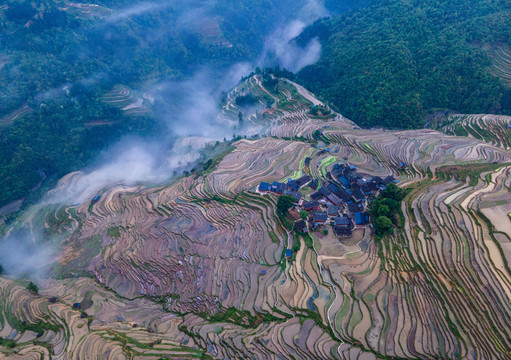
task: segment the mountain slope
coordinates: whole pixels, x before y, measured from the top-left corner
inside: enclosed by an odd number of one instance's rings
[[[267,34],[277,22],[293,13],[303,2],[262,0],[246,2],[219,1],[215,2],[190,1],[184,2],[153,1],[98,1],[87,3],[77,3],[59,0],[22,0],[7,2],[0,6],[0,183],[0,206],[25,196],[44,179],[51,179],[53,175],[59,176],[87,165],[99,151],[117,140],[123,135],[151,135],[163,133],[157,115],[159,109],[151,100],[129,90],[114,96],[119,88],[138,88],[145,85],[149,87],[159,82],[185,78],[198,68],[206,66],[224,68],[238,61],[249,61],[257,55]]]
[[[318,22],[305,32],[300,42],[318,36],[323,44],[323,53],[319,62],[302,70],[299,75],[301,81],[331,103],[342,113],[362,126],[381,126],[399,128],[412,128],[421,126],[423,115],[432,109],[444,108],[467,113],[510,112],[509,101],[510,93],[501,81],[490,68],[491,61],[483,45],[501,42],[507,43],[511,42],[509,24],[504,20],[509,18],[511,5],[504,1],[385,0],[374,3],[368,7],[351,13]]]
[[[238,140],[210,167],[157,187],[115,185],[105,188],[99,201],[91,203],[92,195],[73,204],[43,205],[21,215],[13,228],[43,226],[57,248],[51,279],[42,281],[39,295],[26,290],[23,282],[0,276],[0,335],[11,339],[0,342],[0,358],[40,358],[94,358],[107,353],[107,359],[190,358],[374,359],[379,358],[424,359],[508,359],[510,351],[511,277],[507,261],[510,257],[509,221],[502,221],[511,207],[510,183],[511,155],[506,142],[491,144],[475,137],[449,136],[433,130],[386,131],[354,129],[353,123],[337,114],[314,116],[306,110],[316,101],[311,94],[282,79],[265,87],[259,74],[228,94],[224,110],[217,120],[230,127],[237,118],[236,98],[250,94],[262,101],[271,95],[275,101],[270,109],[262,107],[256,114],[245,114],[244,126],[264,134],[262,138]],[[370,226],[357,226],[351,237],[338,239],[326,224],[306,235],[295,231],[276,213],[277,195],[255,193],[259,181],[281,181],[305,173],[324,183],[336,164],[346,161],[355,166],[364,177],[394,175],[406,191],[399,223],[393,234],[375,239]],[[492,123],[492,133],[509,139],[509,117],[485,119]],[[72,188],[85,174],[73,173],[60,180],[61,192]],[[306,186],[299,191],[309,201],[313,191]],[[294,254],[289,260],[284,256],[286,248]]]

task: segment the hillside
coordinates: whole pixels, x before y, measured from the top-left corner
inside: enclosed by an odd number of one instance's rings
[[[146,91],[159,83],[187,79],[196,71],[205,67],[224,69],[238,61],[250,61],[258,55],[266,36],[278,21],[285,19],[301,6],[302,2],[287,1],[269,2],[264,0],[236,3],[229,1],[206,2],[198,1],[176,2],[98,1],[81,3],[59,0],[15,0],[0,4],[0,189],[0,208],[8,202],[24,197],[43,180],[47,182],[86,165],[103,149],[119,140],[122,135],[149,135],[162,134],[160,106],[144,96]]]
[[[417,359],[453,358],[476,359],[507,359],[511,350],[510,329],[511,274],[507,263],[511,255],[508,213],[511,207],[509,175],[511,170],[509,117],[488,117],[493,134],[505,139],[492,144],[477,136],[450,136],[434,130],[384,131],[359,129],[353,122],[325,108],[313,94],[286,79],[275,79],[265,73],[252,76],[226,95],[224,106],[216,121],[227,127],[242,127],[248,138],[211,146],[228,148],[192,172],[158,187],[116,185],[103,189],[99,201],[91,201],[96,193],[72,205],[64,203],[43,204],[28,211],[2,230],[42,227],[56,249],[49,280],[41,280],[39,295],[26,289],[27,283],[8,275],[0,280],[0,357],[40,359],[59,358],[92,358],[108,353],[107,359],[150,358],[200,358],[365,359],[388,358]],[[395,176],[405,195],[394,231],[381,238],[375,238],[369,225],[357,225],[349,238],[339,238],[324,224],[306,234],[293,230],[293,218],[277,215],[278,195],[257,192],[259,182],[285,181],[307,174],[322,184],[332,180],[336,163],[352,164],[364,178]],[[74,173],[62,178],[56,191],[70,189],[86,174]],[[255,99],[251,107],[237,106],[237,98]],[[298,190],[307,201],[314,191],[305,186]]]
[[[437,109],[447,109],[464,113],[509,113],[511,109],[511,92],[509,88],[507,53],[511,38],[508,24],[511,8],[508,1],[482,1],[476,0],[460,1],[431,0],[425,1],[384,0],[372,2],[371,6],[347,14],[316,22],[296,41],[305,42],[311,38],[318,37],[323,45],[322,55],[319,62],[303,69],[299,75],[301,81],[342,113],[360,125],[365,127],[380,126],[392,128],[417,128],[423,126],[425,115]]]

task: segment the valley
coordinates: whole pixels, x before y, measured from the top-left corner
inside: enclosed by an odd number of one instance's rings
[[[426,359],[449,358],[472,359],[508,359],[511,353],[511,274],[508,263],[511,255],[510,221],[511,199],[509,195],[511,164],[509,117],[488,115],[457,115],[444,128],[412,130],[363,129],[326,106],[309,91],[291,81],[263,73],[249,77],[227,94],[221,112],[213,122],[235,129],[239,136],[218,144],[208,139],[180,139],[191,148],[218,149],[210,162],[155,186],[114,184],[75,203],[43,204],[28,210],[3,227],[4,233],[39,224],[52,239],[57,254],[46,278],[38,279],[39,293],[27,290],[27,282],[6,274],[0,280],[0,359],[75,359],[94,358],[117,359],[192,359],[258,358],[289,359]],[[352,164],[365,178],[393,176],[405,194],[394,233],[376,238],[369,226],[357,230],[349,238],[337,238],[333,231],[310,230],[308,234],[296,232],[277,211],[278,195],[256,193],[261,182],[282,182],[306,175],[323,182],[336,164]],[[59,192],[70,188],[85,174],[78,172],[63,176],[58,185]],[[107,101],[120,101],[125,108],[132,101],[127,88],[110,94]],[[237,106],[236,98],[251,95],[255,100],[251,106]],[[304,186],[299,191],[307,202],[313,192]],[[293,256],[288,258],[285,251],[293,246]]]

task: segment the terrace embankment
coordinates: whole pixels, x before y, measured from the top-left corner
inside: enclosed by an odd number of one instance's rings
[[[47,232],[59,235],[59,257],[50,280],[41,282],[39,296],[26,290],[24,282],[0,278],[0,337],[14,341],[0,347],[0,358],[110,358],[226,358],[375,359],[381,357],[433,359],[437,358],[506,359],[510,356],[511,280],[507,261],[511,252],[508,222],[511,153],[500,143],[487,143],[484,138],[452,136],[432,130],[399,131],[361,130],[340,116],[314,117],[307,113],[311,101],[300,104],[300,93],[287,81],[276,94],[263,87],[261,78],[253,77],[246,83],[279,100],[271,112],[275,118],[251,117],[252,126],[264,125],[271,137],[234,141],[232,151],[217,161],[214,167],[182,178],[169,185],[154,187],[118,185],[105,189],[98,201],[48,207],[20,218],[17,223],[44,223]],[[394,234],[375,241],[368,226],[341,243],[333,234],[311,234],[311,240],[284,228],[275,213],[277,197],[253,192],[260,181],[282,181],[306,172],[314,179],[323,180],[336,162],[355,164],[359,173],[377,176],[393,175],[402,186],[410,189],[403,203],[401,225]],[[285,249],[294,242],[300,245],[292,262],[284,258]],[[82,174],[77,173],[64,179],[60,186],[71,186]],[[234,104],[235,93],[227,95]]]

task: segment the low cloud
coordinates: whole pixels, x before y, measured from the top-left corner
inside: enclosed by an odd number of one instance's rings
[[[308,0],[299,12],[295,19],[285,24],[280,25],[266,40],[265,47],[259,60],[259,65],[266,66],[276,63],[285,68],[294,72],[298,71],[305,66],[310,65],[318,61],[321,55],[321,45],[318,39],[314,38],[304,47],[300,46],[293,40],[300,35],[306,27],[316,20],[321,17],[327,16],[328,12],[325,7],[323,1],[315,0]]]
[[[9,235],[0,241],[0,264],[3,268],[5,273],[9,275],[20,276],[25,276],[33,279],[45,277],[48,267],[54,262],[54,248],[48,243],[40,242],[41,236],[29,234],[26,232]]]

